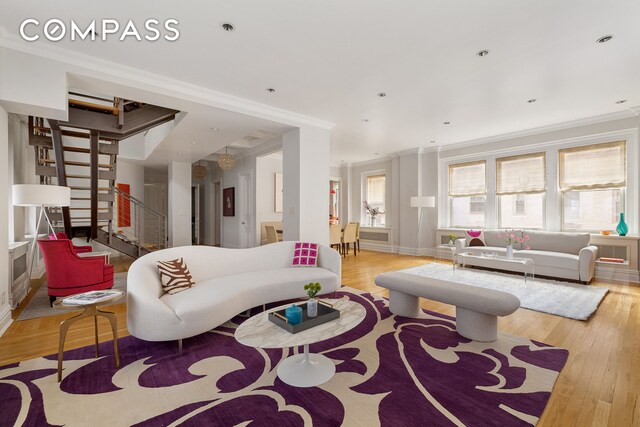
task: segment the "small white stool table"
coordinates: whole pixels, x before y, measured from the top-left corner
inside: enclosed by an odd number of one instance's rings
[[[244,345],[259,348],[283,348],[304,346],[304,353],[288,357],[278,365],[277,372],[279,378],[287,384],[297,387],[313,387],[324,383],[333,377],[335,373],[335,363],[322,354],[309,353],[309,345],[335,337],[355,327],[364,319],[366,312],[362,305],[344,298],[337,300],[326,300],[341,312],[339,318],[298,333],[292,334],[273,323],[268,318],[268,313],[286,308],[292,304],[284,305],[258,314],[248,319],[237,328],[235,334],[236,340]]]

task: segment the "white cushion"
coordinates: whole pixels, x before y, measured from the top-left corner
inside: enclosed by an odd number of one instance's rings
[[[200,317],[209,315],[213,312],[223,309],[227,306],[233,307],[231,316],[238,314],[239,307],[248,305],[255,306],[276,301],[291,299],[300,297],[304,285],[310,282],[319,282],[322,287],[321,294],[328,290],[332,292],[338,288],[337,276],[324,268],[303,269],[297,268],[278,269],[245,273],[209,279],[186,291],[172,295],[166,294],[161,299],[183,321],[199,321]]]
[[[551,267],[574,270],[579,270],[579,256],[565,253],[534,250],[522,250],[516,252],[514,256],[533,259],[535,266],[546,267]]]

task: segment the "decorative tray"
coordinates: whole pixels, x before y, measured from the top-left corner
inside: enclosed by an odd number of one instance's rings
[[[307,314],[307,306],[306,302],[298,305],[302,310],[302,320],[299,324],[293,325],[288,322],[285,316],[285,309],[279,310],[268,314],[269,320],[283,329],[293,334],[312,328],[336,319],[340,317],[340,311],[334,308],[328,303],[318,301],[317,316],[310,318]]]

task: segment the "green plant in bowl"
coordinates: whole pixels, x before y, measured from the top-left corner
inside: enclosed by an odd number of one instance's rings
[[[307,293],[309,297],[310,298],[314,298],[318,293],[321,289],[321,287],[320,283],[315,282],[317,283],[309,283],[305,285],[304,284],[304,289]]]

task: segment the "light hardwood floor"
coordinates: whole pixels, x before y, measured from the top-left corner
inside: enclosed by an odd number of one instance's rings
[[[500,318],[499,327],[501,331],[537,340],[569,350],[569,359],[559,377],[539,426],[640,426],[640,285],[627,283],[594,283],[590,286],[608,286],[610,290],[595,315],[586,322],[573,320],[523,309],[506,318]],[[57,316],[14,322],[0,340],[0,365],[57,352],[58,328],[60,321],[73,314],[62,314]],[[363,251],[356,257],[349,255],[343,262],[343,285],[386,296],[386,290],[377,287],[373,281],[377,274],[424,264],[430,258],[405,256]],[[91,319],[85,319],[72,327],[67,338],[67,349],[90,345],[93,341],[93,325]],[[427,309],[455,316],[454,307],[422,299],[422,306]],[[128,335],[126,328],[125,304],[109,307],[118,314],[120,336]],[[111,340],[111,335],[107,322],[100,319],[100,341]],[[129,262],[117,262],[116,271],[127,271]],[[16,318],[26,301],[13,313]],[[41,285],[39,280],[33,287]]]

